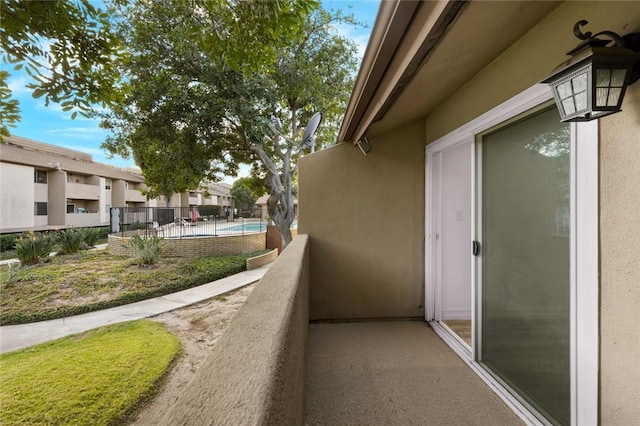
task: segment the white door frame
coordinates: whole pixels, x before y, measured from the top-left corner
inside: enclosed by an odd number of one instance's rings
[[[598,423],[599,313],[598,244],[598,121],[571,124],[571,217],[570,317],[571,425],[589,425]],[[450,331],[435,321],[440,267],[437,255],[439,242],[435,233],[439,221],[437,203],[441,194],[433,192],[440,187],[440,153],[462,143],[471,143],[473,159],[470,163],[473,189],[472,218],[476,218],[476,167],[475,136],[480,133],[544,103],[553,98],[548,86],[538,84],[442,137],[426,147],[426,203],[425,226],[427,237],[425,241],[425,318],[450,347],[528,424],[544,424],[487,372],[475,359],[476,347],[475,332],[472,333],[472,350],[461,344]],[[472,330],[475,330],[477,281],[477,262],[473,262],[471,282],[472,288]],[[476,220],[472,220],[472,233],[469,237],[470,244],[477,233]]]

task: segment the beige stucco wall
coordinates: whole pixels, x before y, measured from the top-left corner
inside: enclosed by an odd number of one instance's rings
[[[299,232],[310,236],[311,250],[310,317],[314,319],[409,317],[421,315],[424,280],[424,125],[420,121],[372,140],[373,151],[365,157],[356,146],[341,144],[300,159],[299,187]]]
[[[640,81],[629,88],[623,104],[623,112],[600,120],[600,306],[600,330],[601,424],[606,425],[627,425],[640,423],[640,327],[639,323],[640,307]]]
[[[600,347],[600,416],[602,425],[621,425],[636,424],[640,418],[640,375],[637,367],[640,363],[640,328],[637,323],[640,304],[640,113],[640,81],[630,88],[623,106],[623,112],[600,120]],[[427,140],[431,142],[435,140],[537,83],[562,61],[565,53],[579,42],[571,33],[572,25],[581,18],[591,22],[586,29],[595,32],[607,29],[623,34],[640,31],[640,8],[637,2],[568,2],[555,9],[551,14],[452,96],[427,118]]]
[[[48,173],[48,225],[55,226],[64,226],[66,223],[66,207],[67,195],[66,193],[67,177],[66,173],[58,172],[54,172]]]
[[[28,228],[34,226],[34,205],[35,199],[34,168],[26,166],[4,163],[0,163],[0,229],[15,228]],[[46,185],[40,184],[36,186],[46,187]],[[46,201],[46,196],[44,200],[39,199],[36,201]]]
[[[595,32],[609,30],[624,34],[635,31],[640,31],[640,8],[637,1],[621,2],[587,2],[565,2],[561,5],[499,57],[485,68],[446,101],[430,114],[427,120],[427,139],[429,143],[450,132],[469,121],[539,82],[566,58],[565,54],[580,42],[572,33],[572,27],[578,20],[585,19],[590,23],[584,30]]]
[[[195,378],[191,381],[159,424],[169,425],[304,425],[305,367],[308,330],[308,286],[309,282],[308,255],[308,238],[304,235],[298,235],[265,274],[211,351]]]

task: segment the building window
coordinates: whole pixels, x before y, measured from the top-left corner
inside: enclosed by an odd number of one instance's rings
[[[35,202],[34,209],[34,215],[37,216],[45,216],[48,214],[47,211],[47,203],[45,202]]]
[[[106,179],[105,182],[105,189],[107,190],[111,190],[111,187],[112,183],[111,179]]]
[[[75,213],[75,205],[73,204],[67,204],[66,207],[66,213],[71,214],[71,213]]]
[[[35,169],[34,172],[34,182],[36,183],[47,184],[47,172],[48,171]]]

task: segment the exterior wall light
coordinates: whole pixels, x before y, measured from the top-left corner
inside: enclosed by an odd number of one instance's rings
[[[620,111],[626,88],[640,77],[640,33],[632,33],[622,37],[612,31],[603,31],[594,35],[590,32],[582,34],[580,27],[589,23],[585,19],[575,23],[573,30],[576,37],[584,42],[566,54],[572,57],[560,65],[542,82],[550,85],[563,122],[572,121],[589,121]],[[597,39],[597,36],[607,36],[610,40]],[[605,46],[613,41],[614,46]]]
[[[356,142],[356,144],[365,156],[369,154],[372,150],[372,146],[368,138],[365,136]]]

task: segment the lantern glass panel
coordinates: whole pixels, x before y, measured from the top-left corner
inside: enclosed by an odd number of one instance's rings
[[[614,69],[612,71],[611,86],[619,88],[623,87],[625,80],[627,70],[625,69]]]
[[[570,97],[562,101],[562,105],[565,115],[569,115],[574,113],[576,111],[573,99],[573,97]]]
[[[572,94],[572,90],[571,83],[572,82],[568,81],[559,85],[558,85],[557,89],[559,97],[562,100],[569,98]]]
[[[587,75],[586,73],[583,73],[572,79],[573,90],[577,95],[578,93],[585,92],[587,89]]]
[[[610,86],[611,78],[611,70],[609,69],[597,69],[596,72],[596,87],[608,87]]]
[[[596,106],[601,107],[606,106],[608,102],[609,94],[609,89],[605,87],[606,88],[597,88],[596,91]]]
[[[612,88],[609,90],[609,94],[607,106],[614,106],[618,105],[618,103],[620,96],[621,92],[621,88]]]
[[[587,97],[587,93],[588,92],[584,91],[575,95],[575,103],[576,109],[577,111],[581,111],[586,110],[588,106]]]

